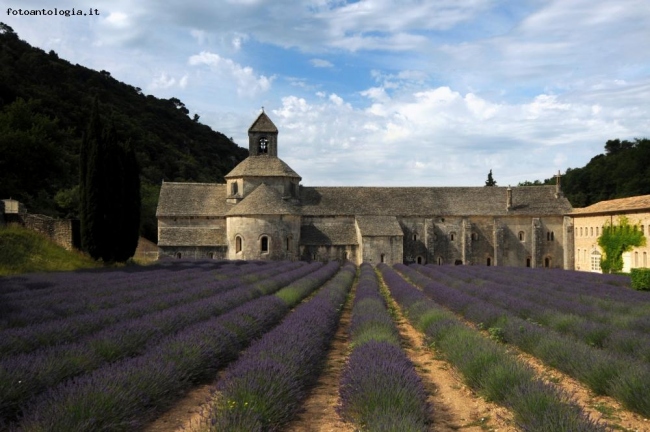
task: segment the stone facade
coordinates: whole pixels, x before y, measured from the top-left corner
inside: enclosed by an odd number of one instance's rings
[[[624,256],[624,266],[623,271],[628,271],[632,268],[650,267],[650,195],[627,198],[617,199],[600,202],[585,208],[574,209],[571,214],[574,225],[573,229],[575,240],[575,270],[600,272],[600,264],[601,253],[598,243],[598,238],[602,233],[603,227],[607,224],[617,225],[620,216],[626,216],[630,224],[637,224],[646,237],[646,246],[635,248]]]
[[[356,263],[423,263],[573,268],[573,226],[571,218],[565,216],[573,210],[558,186],[506,187],[307,187],[300,185],[301,177],[278,157],[278,130],[263,111],[248,130],[250,156],[225,176],[226,184],[163,183],[158,208],[160,256],[253,259],[351,260]]]

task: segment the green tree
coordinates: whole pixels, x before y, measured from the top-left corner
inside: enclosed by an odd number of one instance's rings
[[[622,255],[636,247],[641,247],[646,245],[646,239],[638,225],[631,225],[627,217],[621,216],[618,220],[618,225],[614,225],[610,223],[606,223],[598,240],[598,244],[602,249],[604,254],[601,260],[601,268],[604,273],[610,273],[622,271],[623,265]]]
[[[82,247],[95,259],[101,259],[105,262],[125,261],[133,255],[137,246],[140,222],[140,186],[139,171],[133,147],[129,142],[122,144],[118,142],[115,125],[112,121],[106,126],[102,127],[99,111],[99,103],[95,97],[88,127],[83,139],[80,154],[80,183],[79,188]]]
[[[15,102],[5,107],[0,113],[0,197],[5,198],[13,197],[23,202],[31,212],[44,213],[39,195],[49,196],[54,194],[67,179],[71,161],[61,149],[70,136],[68,131],[60,128],[57,120],[38,113],[40,102],[32,100],[26,101],[19,97]]]
[[[487,179],[485,183],[485,186],[496,186],[497,184],[497,182],[493,179],[492,170],[490,169]]]

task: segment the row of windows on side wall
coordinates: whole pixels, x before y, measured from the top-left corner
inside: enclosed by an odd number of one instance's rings
[[[596,236],[596,237],[600,236],[601,227],[597,226],[598,227],[584,227],[576,228],[576,235],[580,237],[592,237]],[[645,234],[645,225],[635,225],[634,229],[639,229],[642,234]],[[647,233],[650,235],[650,225]]]

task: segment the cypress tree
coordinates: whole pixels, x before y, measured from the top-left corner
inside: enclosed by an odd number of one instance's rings
[[[95,98],[87,133],[83,137],[80,155],[80,186],[82,247],[95,259],[101,259],[105,262],[124,261],[133,256],[138,243],[140,219],[140,188],[139,169],[133,147],[129,142],[124,145],[118,143],[114,121],[102,128],[100,119],[98,102]]]
[[[98,99],[94,98],[89,124],[87,130],[83,136],[80,154],[80,223],[82,248],[95,259],[101,258],[104,244],[104,224],[102,199],[104,176],[102,160],[104,156],[101,122],[99,116]]]

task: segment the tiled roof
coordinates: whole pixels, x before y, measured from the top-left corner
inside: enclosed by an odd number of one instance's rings
[[[278,129],[266,114],[264,110],[257,118],[249,128],[249,132],[278,133]]]
[[[309,225],[305,225],[301,226],[301,230],[300,245],[358,245],[355,227],[353,223],[328,223],[316,222]]]
[[[434,215],[463,216],[484,215],[495,216],[518,215],[553,215],[569,213],[572,208],[566,197],[555,198],[555,186],[512,187],[513,199],[513,209],[506,211],[506,187],[494,187],[301,187],[302,214],[306,216],[333,215],[429,216]]]
[[[279,158],[267,155],[258,155],[256,156],[250,156],[240,163],[230,172],[225,177],[226,179],[246,176],[269,177],[290,177],[302,179],[292,168]]]
[[[218,246],[227,244],[225,230],[221,228],[207,227],[161,227],[159,230],[158,246]]]
[[[289,202],[283,199],[281,193],[274,188],[262,183],[240,202],[227,213],[227,216],[260,215],[300,214],[300,209]]]
[[[403,232],[395,216],[357,216],[356,219],[358,225],[362,236],[364,237],[369,236],[403,236]]]
[[[617,213],[629,211],[634,211],[645,210],[650,211],[650,195],[639,196],[602,201],[587,207],[573,209],[570,215],[585,215],[603,213]]]
[[[226,184],[204,183],[186,183],[166,182],[162,184],[160,193],[157,211],[156,215],[159,217],[163,216],[224,216],[232,206],[226,203]]]
[[[266,196],[260,204],[253,204],[252,193],[237,205],[237,214],[302,214],[306,216],[344,215],[351,216],[459,216],[554,215],[571,213],[572,208],[566,197],[555,198],[555,186],[512,187],[513,199],[513,209],[506,211],[506,187],[301,187],[301,206],[297,207],[283,200]],[[166,183],[162,184],[157,216],[225,216],[234,206],[226,203],[226,185],[220,184],[185,183]],[[284,207],[274,210],[273,205],[278,204],[282,206],[291,206],[291,210]]]

